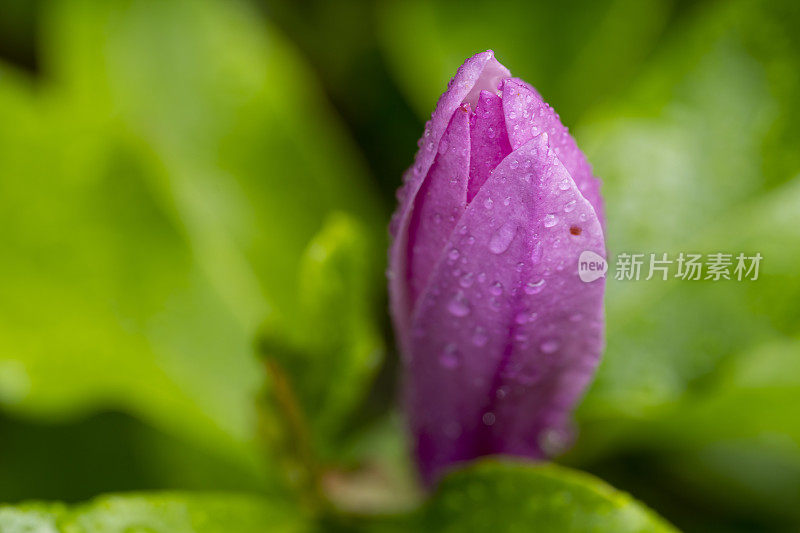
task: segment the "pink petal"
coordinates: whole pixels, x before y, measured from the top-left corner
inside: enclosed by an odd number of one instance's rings
[[[482,87],[491,82],[499,82],[498,76],[503,77],[511,74],[496,61],[491,50],[487,50],[468,59],[459,69],[440,98],[430,120],[426,126],[414,164],[404,175],[404,184],[398,192],[399,205],[392,218],[390,232],[394,238],[390,251],[389,264],[389,289],[392,294],[391,305],[396,328],[403,330],[407,329],[411,306],[405,288],[407,277],[406,266],[410,213],[419,190],[432,164],[442,136],[453,114],[465,99],[472,96],[472,92],[475,87]],[[485,70],[486,78],[482,77]]]
[[[601,182],[593,176],[591,167],[555,111],[547,104],[533,87],[518,78],[510,78],[503,81],[502,98],[507,130],[512,149],[517,149],[535,136],[543,132],[548,134],[550,145],[569,172],[583,196],[589,200],[601,221],[604,221],[604,212],[600,188]]]
[[[470,142],[469,111],[460,107],[453,115],[449,125],[440,142],[438,153],[428,175],[417,194],[409,226],[408,248],[409,254],[407,275],[409,282],[409,303],[412,308],[419,294],[426,285],[432,270],[457,221],[462,215],[467,203],[467,184],[469,177]]]
[[[471,131],[470,177],[467,198],[468,203],[472,200],[483,185],[491,172],[511,151],[506,129],[502,100],[498,95],[487,91],[481,91],[473,119]]]
[[[407,345],[406,398],[419,464],[426,481],[433,481],[446,466],[482,455],[510,450],[523,455],[540,456],[538,441],[525,440],[551,424],[563,425],[564,407],[573,403],[577,388],[563,393],[556,384],[584,382],[600,354],[603,280],[582,284],[577,275],[577,258],[585,248],[604,255],[602,230],[597,217],[547,143],[546,136],[535,137],[502,161],[469,205],[452,234],[415,309]],[[521,395],[529,377],[542,388]],[[572,227],[580,227],[580,236],[571,235]],[[576,372],[571,367],[577,360],[581,366]],[[572,320],[580,312],[586,320]],[[541,315],[528,323],[535,311]],[[565,326],[575,337],[565,336]],[[558,339],[559,345],[544,344]],[[534,283],[544,278],[543,287]],[[566,178],[569,187],[560,186]],[[507,438],[496,427],[508,432]]]

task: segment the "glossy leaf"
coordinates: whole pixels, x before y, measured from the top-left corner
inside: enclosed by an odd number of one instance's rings
[[[463,470],[454,472],[445,478],[424,508],[410,523],[423,531],[493,531],[497,532],[528,531],[563,533],[575,532],[664,533],[675,531],[671,526],[628,495],[618,491],[592,476],[553,465],[535,465],[489,458]],[[398,522],[402,527],[409,527],[409,523]]]
[[[59,504],[25,504],[18,506],[0,506],[0,529],[5,533],[125,533],[135,531],[154,533],[253,533],[267,530],[279,532],[297,532],[310,530],[308,522],[296,508],[284,501],[273,501],[255,496],[212,494],[155,493],[103,496],[89,503],[69,507]]]

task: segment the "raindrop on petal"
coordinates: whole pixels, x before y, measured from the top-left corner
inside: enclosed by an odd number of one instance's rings
[[[460,353],[459,353],[456,345],[450,342],[445,348],[440,355],[439,360],[440,365],[445,368],[452,369],[457,368],[460,364]]]
[[[524,292],[529,295],[534,295],[540,293],[543,289],[546,283],[546,279],[541,279],[534,282],[528,282],[524,287]]]
[[[543,353],[547,354],[551,354],[557,351],[560,345],[559,341],[554,339],[550,339],[541,343],[540,348]]]
[[[468,301],[464,296],[463,292],[459,291],[455,296],[449,303],[447,307],[449,312],[454,316],[458,317],[462,317],[466,316],[470,313],[471,309]]]
[[[490,251],[495,254],[501,254],[506,251],[516,235],[517,227],[515,223],[509,221],[499,228],[490,238],[489,247]]]

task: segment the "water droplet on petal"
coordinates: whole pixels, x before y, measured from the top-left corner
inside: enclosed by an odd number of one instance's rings
[[[482,326],[478,326],[473,333],[472,340],[473,344],[478,347],[485,346],[488,341],[488,336],[486,331]]]
[[[491,412],[487,412],[483,414],[482,419],[483,423],[487,426],[491,426],[495,423],[496,419],[495,414]]]
[[[503,290],[503,286],[501,282],[497,281],[491,285],[489,291],[490,289],[491,294],[498,296],[502,294]]]
[[[474,281],[473,275],[471,272],[465,274],[461,277],[459,281],[459,285],[464,288],[468,288],[472,285]]]
[[[469,303],[465,297],[463,292],[459,291],[449,303],[447,308],[449,312],[453,315],[457,317],[462,317],[466,316],[470,313],[471,309]]]
[[[524,292],[529,295],[534,295],[539,293],[543,290],[546,283],[546,279],[541,279],[537,281],[528,282],[524,287]]]
[[[456,261],[461,253],[456,249],[454,248],[448,252],[448,258],[452,261]]]
[[[440,365],[445,368],[452,369],[457,368],[460,364],[460,354],[455,344],[449,343],[445,348],[440,355],[439,360]]]
[[[529,318],[529,316],[527,312],[521,312],[516,315],[515,319],[515,323],[519,325],[522,325],[528,322]]]
[[[531,259],[534,265],[539,263],[541,261],[542,257],[543,250],[543,246],[541,241],[537,241],[533,246],[531,254]]]
[[[549,228],[553,227],[554,226],[558,223],[558,218],[553,214],[549,214],[544,217],[543,223],[544,227]]]
[[[567,213],[573,211],[576,206],[576,200],[571,200],[565,204],[563,210]]]
[[[541,343],[540,348],[543,353],[547,354],[551,354],[557,351],[560,345],[559,341],[554,339],[550,339],[545,341]]]
[[[490,238],[489,247],[490,251],[495,254],[501,254],[506,251],[516,235],[517,227],[515,223],[511,222],[507,222],[497,230]]]
[[[492,209],[493,205],[493,200],[490,198],[486,198],[486,199],[484,202],[484,207],[487,209]]]
[[[564,178],[560,183],[559,185],[559,189],[563,191],[567,191],[570,187],[569,180],[568,178]]]
[[[552,456],[562,452],[568,443],[568,436],[562,431],[554,429],[546,429],[539,434],[538,441],[540,447],[547,456]]]

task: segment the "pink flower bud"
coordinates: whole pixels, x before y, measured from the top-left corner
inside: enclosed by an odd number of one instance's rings
[[[541,459],[563,447],[569,439],[569,413],[592,376],[603,347],[603,311],[604,277],[584,283],[578,275],[579,257],[586,250],[605,257],[600,184],[558,116],[533,87],[516,78],[487,51],[467,59],[451,81],[426,126],[414,164],[405,175],[391,229],[389,284],[392,316],[404,363],[404,395],[416,456],[424,480],[432,483],[446,466],[487,454],[509,454]]]

